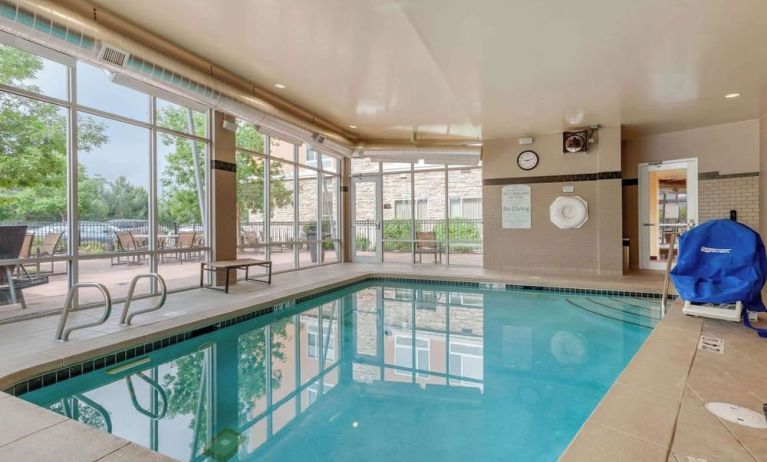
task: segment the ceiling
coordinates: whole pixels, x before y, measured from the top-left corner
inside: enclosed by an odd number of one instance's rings
[[[565,128],[595,124],[624,126],[623,137],[628,138],[759,117],[760,97],[767,87],[767,3],[763,0],[449,0],[230,0],[216,4],[207,0],[94,0],[94,3],[298,105],[341,126],[356,125],[360,137],[409,139],[415,129],[421,138],[495,138],[560,131]],[[739,98],[725,99],[725,93],[742,92]],[[275,89],[274,83],[284,84],[286,89]]]

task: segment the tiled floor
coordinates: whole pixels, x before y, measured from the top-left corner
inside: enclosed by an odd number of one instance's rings
[[[569,461],[657,461],[662,462],[767,461],[767,430],[750,430],[718,420],[703,408],[703,402],[726,401],[761,410],[761,403],[767,401],[767,343],[738,325],[683,317],[677,306],[658,326],[579,433],[562,459]],[[420,266],[405,264],[362,265],[358,264],[340,264],[277,275],[272,286],[240,282],[229,295],[217,291],[197,289],[173,294],[161,311],[137,317],[134,327],[118,326],[120,306],[116,306],[111,320],[102,326],[75,331],[69,343],[63,344],[53,341],[57,317],[47,317],[0,326],[0,389],[25,378],[86,358],[166,335],[181,328],[187,329],[250,310],[255,306],[267,305],[372,273],[465,280],[486,280],[511,283],[658,292],[662,278],[656,273],[640,273],[625,277],[597,277],[584,275],[519,274],[464,267]],[[8,396],[0,393],[0,460],[62,460],[57,456],[66,455],[68,460],[168,460],[128,442],[69,421]],[[701,332],[724,338],[726,343],[724,354],[698,352],[696,346]],[[97,316],[97,310],[76,313],[73,323]]]

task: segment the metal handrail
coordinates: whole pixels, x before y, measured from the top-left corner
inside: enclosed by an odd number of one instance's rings
[[[669,249],[664,276],[663,290],[661,298],[661,320],[665,317],[667,309],[667,301],[670,284],[670,273],[674,258],[675,242],[676,244],[677,232],[672,232],[669,243]]]
[[[56,339],[63,342],[68,341],[70,335],[72,331],[79,329],[101,325],[108,319],[111,314],[112,304],[111,297],[108,290],[103,284],[91,282],[81,282],[74,285],[69,290],[56,332]],[[101,318],[95,321],[86,323],[65,329],[69,314],[73,309],[72,305],[75,295],[81,287],[94,287],[100,290],[104,298],[105,304],[105,309]]]
[[[127,296],[120,319],[120,324],[130,326],[133,318],[138,315],[159,310],[165,303],[167,296],[167,288],[164,279],[157,273],[146,273],[137,275],[133,278],[130,284]],[[144,278],[155,279],[159,284],[161,290],[159,303],[153,307],[137,311],[128,315],[129,310],[133,297],[136,285],[138,280]]]
[[[82,394],[76,394],[69,398],[62,398],[61,403],[65,414],[68,418],[75,419],[76,417],[75,413],[69,400],[74,399],[78,400],[91,407],[96,413],[100,415],[104,422],[108,433],[112,433],[112,422],[108,412],[104,407]]]
[[[142,407],[138,401],[136,396],[132,380],[130,375],[125,377],[129,392],[130,398],[134,407],[137,411],[153,420],[160,420],[167,414],[168,406],[169,404],[167,394],[163,388],[155,381],[141,372],[138,372],[134,374],[146,382],[151,387],[157,391],[161,398],[163,404],[160,410],[156,413]]]

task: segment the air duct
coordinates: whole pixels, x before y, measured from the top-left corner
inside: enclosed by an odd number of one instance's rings
[[[398,162],[407,163],[412,162],[416,159],[421,159],[427,164],[472,165],[476,165],[481,159],[481,148],[465,146],[427,146],[375,145],[373,146],[360,146],[355,153],[355,157],[366,157],[373,161],[388,162]]]
[[[343,136],[323,129],[314,124],[283,111],[268,102],[235,88],[191,67],[179,63],[137,42],[109,31],[97,22],[44,0],[0,0],[0,30],[104,68],[110,72],[145,84],[250,122],[257,126],[276,131],[312,143],[315,136],[324,137],[327,151],[336,155],[350,156],[352,143]]]

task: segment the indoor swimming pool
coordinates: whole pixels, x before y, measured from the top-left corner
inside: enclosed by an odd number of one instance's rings
[[[116,354],[115,360],[96,359],[70,368],[66,376],[21,395],[23,399],[183,461],[470,461],[555,461],[648,336],[657,320],[657,301],[636,297],[534,290],[486,290],[475,284],[418,283],[374,280],[346,287],[303,302],[282,304],[271,313],[244,321],[220,324],[185,335],[180,343],[157,342]]]

